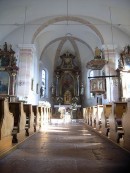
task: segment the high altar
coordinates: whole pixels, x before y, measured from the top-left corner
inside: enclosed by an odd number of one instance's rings
[[[62,113],[59,112],[59,108],[61,107],[65,109],[65,112],[68,112],[72,114],[72,118],[80,118],[81,113],[82,97],[84,93],[84,87],[82,81],[81,70],[80,63],[77,57],[68,52],[67,52],[62,55],[61,55],[57,61],[57,62],[54,73],[55,74],[54,77],[53,83],[51,88],[53,103],[54,108],[53,115],[57,117]]]

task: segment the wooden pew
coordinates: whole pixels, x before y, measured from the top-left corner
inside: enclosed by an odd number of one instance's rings
[[[101,115],[102,129],[101,127],[102,134],[103,134],[108,137],[109,135],[110,126],[109,121],[109,117],[112,112],[112,105],[110,104],[105,104],[107,105],[103,105],[103,111]]]
[[[52,111],[51,107],[49,107],[49,111],[48,118],[48,122],[50,125],[52,116]]]
[[[84,122],[88,124],[89,124],[89,115],[90,107],[85,108],[83,110],[83,114]]]
[[[43,125],[46,124],[47,124],[48,120],[48,108],[46,107],[42,107],[43,111]]]
[[[88,115],[89,117],[89,109],[91,108],[88,107],[86,108],[84,108],[84,122],[88,124],[89,124],[88,120],[89,121]]]
[[[37,105],[33,105],[32,107],[34,115],[34,130],[35,132],[39,130],[40,128],[40,114],[38,110],[38,106]]]
[[[87,109],[85,108],[83,108],[83,117],[85,124],[86,122],[86,113]]]
[[[12,143],[12,132],[14,123],[14,119],[13,115],[9,110],[9,104],[8,99],[4,98],[0,98],[0,144],[5,141],[8,140]]]
[[[25,131],[26,119],[26,115],[23,109],[23,103],[21,102],[10,102],[9,104],[9,108],[12,113],[13,113],[14,119],[14,124],[12,134],[13,138],[12,139],[12,143],[17,143],[19,138],[23,136],[24,135],[25,137]]]
[[[24,110],[26,114],[26,124],[25,128],[26,132],[26,136],[29,136],[30,131],[31,133],[35,132],[34,125],[34,114],[32,110],[32,105],[30,104],[25,104],[23,105],[24,109]]]
[[[123,137],[124,133],[123,127],[122,124],[122,117],[125,112],[126,112],[127,106],[127,102],[114,102],[112,105],[112,112],[109,117],[110,131],[110,138],[118,143],[119,143],[121,138]]]
[[[49,108],[45,107],[42,107],[43,111],[43,125],[46,124],[47,118],[47,109]]]
[[[89,107],[88,111],[89,109],[88,114],[88,125],[92,126],[92,107]]]
[[[49,124],[51,121],[51,108],[49,107],[43,107],[43,124]]]
[[[38,110],[40,115],[40,130],[44,129],[43,128],[43,111],[44,111],[42,106],[38,106]]]
[[[92,127],[95,128],[96,128],[96,122],[97,124],[96,120],[97,108],[97,106],[92,106],[91,110],[92,109],[91,113],[92,115]]]
[[[123,140],[124,138],[124,146],[129,152],[130,150],[130,102],[128,102],[127,105],[127,110],[125,114],[124,112],[122,119],[122,123],[124,131]]]
[[[101,131],[102,122],[101,119],[101,115],[103,111],[103,105],[97,105],[96,119],[96,129],[99,131]]]

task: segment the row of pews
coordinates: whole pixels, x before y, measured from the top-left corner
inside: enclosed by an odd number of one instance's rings
[[[9,102],[8,99],[4,98],[0,98],[0,148],[4,142],[5,145],[6,143],[6,141],[10,141],[12,143],[18,143],[20,139],[28,136],[34,133],[39,131],[43,128],[44,124],[50,122],[51,116],[51,109],[50,107],[46,107],[28,104],[24,104],[23,102]]]
[[[130,151],[130,102],[113,102],[112,104],[108,104],[102,105],[93,106],[85,108],[83,108],[83,114],[84,122],[100,133],[101,133],[109,138],[113,141],[121,145],[121,147],[123,143],[123,147],[129,151]]]

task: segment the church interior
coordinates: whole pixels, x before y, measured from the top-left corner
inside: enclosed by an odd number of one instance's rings
[[[0,0],[0,173],[6,173],[41,172],[50,173],[67,172],[74,173],[83,172],[101,173],[130,172],[130,71],[130,0],[24,0],[20,1],[16,0]]]

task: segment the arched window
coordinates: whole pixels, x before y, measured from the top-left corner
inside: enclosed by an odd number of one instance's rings
[[[94,77],[94,71],[92,69],[89,73],[89,77]],[[94,96],[93,93],[88,92],[91,94],[88,96],[93,97]],[[90,86],[89,87],[90,89]]]
[[[41,82],[42,80],[41,84],[40,93],[40,97],[45,97],[46,95],[46,72],[43,68],[42,73],[42,78]]]
[[[92,69],[89,74],[89,77],[93,77],[94,75],[94,71]]]

